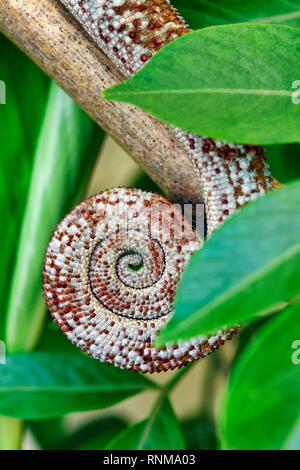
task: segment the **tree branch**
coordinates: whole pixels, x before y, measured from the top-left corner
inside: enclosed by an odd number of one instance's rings
[[[0,30],[20,48],[55,81],[104,129],[118,142],[167,194],[173,201],[200,202],[201,198],[200,188],[190,160],[167,126],[140,110],[126,104],[108,102],[99,97],[102,90],[125,79],[112,62],[104,55],[62,5],[59,0],[0,0]]]

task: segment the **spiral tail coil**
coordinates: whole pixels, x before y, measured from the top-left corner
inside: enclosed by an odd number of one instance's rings
[[[84,351],[96,358],[126,369],[133,369],[144,373],[172,369],[179,367],[206,355],[215,349],[233,334],[234,330],[211,337],[200,337],[158,349],[153,346],[154,339],[171,317],[175,291],[183,271],[193,252],[200,247],[201,241],[179,208],[160,195],[129,188],[118,188],[106,191],[90,198],[75,207],[58,225],[47,249],[44,267],[44,296],[50,311],[60,328],[70,340]]]

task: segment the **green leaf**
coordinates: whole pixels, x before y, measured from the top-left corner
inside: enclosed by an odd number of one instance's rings
[[[46,450],[57,449],[58,443],[63,437],[64,431],[63,420],[62,416],[57,418],[43,420],[29,421],[25,423],[26,428],[30,430],[38,444],[41,449]]]
[[[298,427],[300,404],[300,390],[299,386],[300,372],[300,364],[293,363],[292,356],[295,351],[292,344],[300,338],[300,305],[296,305],[277,315],[262,328],[254,341],[249,344],[242,353],[231,373],[227,389],[223,398],[219,417],[223,446],[230,449],[280,449],[290,447],[291,440]]]
[[[209,0],[172,0],[172,4],[177,8],[192,28],[197,29],[203,27],[244,22],[271,23],[273,24],[278,23],[298,27],[300,26],[300,9],[298,0],[271,0],[219,0],[216,2]]]
[[[41,449],[46,450],[102,450],[108,443],[108,442],[129,425],[125,421],[117,417],[112,416],[94,420],[83,425],[71,433],[66,433],[64,427],[64,422],[63,418],[56,418],[44,420],[39,420],[26,422],[26,426],[30,430]]]
[[[148,419],[135,424],[123,431],[110,442],[106,448],[110,450],[179,450],[184,449],[184,445],[182,433],[180,426],[168,398],[163,398],[158,404]]]
[[[128,427],[128,424],[122,419],[115,417],[108,417],[95,420],[83,426],[64,438],[57,446],[57,448],[67,450],[67,449],[76,450],[103,450],[108,443],[117,435],[126,428]]]
[[[300,43],[300,29],[277,25],[238,24],[208,28],[185,35],[170,43],[160,51],[132,78],[103,92],[103,97],[110,100],[123,101],[136,105],[164,121],[188,131],[218,139],[251,144],[269,144],[300,141],[300,128],[298,124],[300,117],[300,107],[292,102],[294,92],[299,88],[294,83],[299,77]]]
[[[96,158],[103,135],[103,131],[80,109],[76,103],[59,88],[53,84],[51,90],[45,116],[36,150],[33,169],[23,222],[16,249],[17,253],[11,285],[6,324],[6,340],[8,349],[11,353],[32,349],[39,335],[44,317],[45,307],[41,291],[41,271],[46,248],[52,232],[62,216],[82,197],[84,188]]]
[[[0,338],[3,339],[4,314],[7,302],[7,295],[14,263],[16,247],[32,170],[34,152],[48,96],[49,80],[41,70],[4,36],[0,33],[0,79],[6,83],[6,104],[0,104],[0,118],[1,122],[0,131],[1,152],[0,165],[0,206],[2,230],[0,232],[1,254],[0,287]]]
[[[192,258],[184,274],[175,303],[175,314],[159,337],[159,344],[186,338],[213,331],[225,326],[251,320],[268,310],[273,311],[282,303],[300,291],[300,286],[300,180],[289,184],[247,205],[227,221]]]
[[[186,443],[186,448],[189,450],[215,450],[217,446],[217,439],[212,425],[206,418],[202,417],[193,418],[183,422],[182,427]]]
[[[15,417],[28,420],[45,419],[61,416],[67,413],[91,410],[108,407],[138,393],[155,386],[153,382],[141,375],[130,371],[123,371],[106,364],[101,363],[83,355],[56,353],[35,352],[12,355],[7,358],[7,364],[1,367],[0,384],[0,415]]]
[[[250,341],[255,341],[257,333],[258,333],[263,325],[268,322],[271,316],[266,316],[243,326],[240,330],[237,339],[237,344],[235,354],[231,362],[230,367],[234,367],[235,363],[239,358],[240,354],[244,351],[244,348],[248,345]],[[280,311],[284,310],[284,307],[280,310]],[[275,316],[275,313],[271,314]]]
[[[53,321],[52,316],[51,318],[50,314],[46,321],[42,332],[38,342],[34,350],[48,352],[60,352],[73,354],[80,355],[82,351],[74,346],[71,341],[66,340],[66,338],[59,328]]]
[[[272,176],[282,183],[295,179],[300,177],[300,144],[288,144],[286,145],[278,145],[270,146],[266,147],[266,154],[270,165],[272,170]]]

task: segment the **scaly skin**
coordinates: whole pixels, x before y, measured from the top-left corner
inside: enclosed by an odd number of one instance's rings
[[[193,251],[200,247],[197,237],[189,227],[190,239],[169,240],[170,246],[165,243],[163,233],[149,234],[149,230],[137,231],[136,224],[149,224],[149,202],[163,204],[175,214],[175,223],[188,224],[170,203],[160,196],[126,188],[117,188],[93,197],[77,206],[58,226],[48,247],[44,267],[44,295],[49,308],[56,322],[71,341],[92,356],[122,368],[131,369],[145,373],[173,369],[205,356],[232,337],[236,330],[220,331],[214,336],[202,337],[157,349],[153,347],[153,340],[172,315],[172,302],[177,283],[184,268]],[[188,26],[167,0],[61,0],[99,46],[127,77],[132,76],[163,46],[178,37],[189,32]],[[249,201],[257,198],[273,187],[273,181],[265,161],[264,150],[258,146],[247,146],[217,141],[172,128],[194,165],[205,204],[208,232],[208,236],[229,216],[237,209]],[[125,230],[119,223],[119,219],[111,216],[111,206],[123,211],[127,209],[138,215],[137,219],[131,216],[126,247],[119,231]],[[134,274],[130,266],[140,264],[142,259],[145,265]],[[102,265],[105,259],[109,265]]]

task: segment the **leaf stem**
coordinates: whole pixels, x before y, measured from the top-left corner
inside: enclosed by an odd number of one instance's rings
[[[166,387],[160,393],[155,401],[150,413],[147,424],[143,433],[139,444],[137,450],[142,450],[150,431],[155,418],[164,400],[167,396],[169,391]]]
[[[165,385],[167,386],[162,387],[154,403],[148,418],[147,424],[143,433],[137,450],[142,450],[146,441],[154,420],[164,400],[175,387],[197,362],[198,361],[194,361],[183,368]]]

